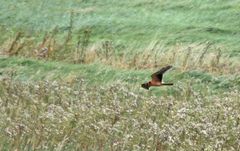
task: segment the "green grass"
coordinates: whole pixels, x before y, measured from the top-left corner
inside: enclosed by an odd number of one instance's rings
[[[14,80],[15,79],[27,81],[51,80],[61,80],[73,82],[77,79],[81,78],[85,80],[92,86],[97,86],[99,85],[106,86],[116,82],[125,83],[131,87],[131,88],[141,90],[140,84],[147,81],[151,79],[150,76],[153,70],[137,70],[117,69],[100,63],[88,64],[71,64],[58,62],[48,61],[40,61],[32,59],[20,58],[14,57],[9,58],[0,58],[0,64],[2,77],[9,75],[13,75]],[[213,93],[220,93],[224,91],[228,91],[232,88],[240,89],[239,85],[240,83],[240,78],[239,74],[232,75],[218,76],[210,74],[205,72],[197,71],[189,71],[181,72],[178,68],[174,68],[165,74],[165,81],[171,81],[176,84],[175,88],[168,87],[160,89],[154,87],[152,90],[155,95],[160,95],[173,92],[176,87],[181,86],[186,86],[191,83],[191,87],[197,91],[201,91],[206,85],[211,89]]]
[[[15,72],[17,77],[15,78],[22,80],[40,80],[47,79],[52,80],[60,78],[65,78],[70,75],[77,76],[81,77],[88,80],[93,83],[99,83],[97,84],[104,83],[110,83],[115,80],[119,79],[120,80],[126,81],[129,75],[133,77],[137,74],[138,76],[142,78],[147,75],[146,72],[141,71],[139,72],[135,71],[123,70],[119,70],[111,68],[111,67],[100,64],[83,64],[79,65],[63,63],[59,62],[41,61],[34,60],[32,59],[18,58],[14,57],[16,58],[1,58],[0,61],[1,59],[0,65],[2,73],[3,73],[9,69],[9,71]],[[48,75],[52,75],[54,77],[52,77]],[[126,79],[123,78],[125,77]]]
[[[228,1],[216,1],[203,0],[201,1],[193,0],[173,1],[167,0],[154,1],[156,0],[146,1],[147,0],[119,1],[116,0],[112,1],[77,1],[73,0],[67,1],[60,0],[56,1],[28,1],[17,0],[9,2],[7,1],[0,1],[0,7],[1,11],[0,18],[2,28],[8,31],[4,34],[10,34],[15,31],[23,30],[29,33],[36,32],[34,33],[42,34],[58,25],[61,34],[66,33],[69,25],[70,11],[74,10],[74,30],[78,30],[87,27],[91,28],[93,35],[91,41],[97,41],[105,39],[111,40],[116,43],[133,47],[142,47],[154,40],[159,40],[168,45],[174,45],[177,43],[192,43],[209,41],[226,47],[228,52],[237,55],[239,54],[240,43],[239,17],[240,6],[238,0]]]

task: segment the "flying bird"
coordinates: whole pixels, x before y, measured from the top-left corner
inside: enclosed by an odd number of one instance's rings
[[[162,68],[158,71],[154,73],[152,75],[151,74],[152,80],[148,82],[141,85],[143,88],[148,89],[152,86],[162,86],[167,85],[169,86],[174,84],[172,83],[164,83],[162,79],[163,79],[163,74],[168,70],[173,67],[169,65],[167,66]]]

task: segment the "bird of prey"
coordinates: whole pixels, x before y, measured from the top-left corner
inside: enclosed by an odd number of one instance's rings
[[[163,79],[163,74],[168,70],[173,67],[169,65],[167,66],[162,68],[158,71],[154,73],[152,75],[151,74],[152,80],[148,82],[141,85],[142,87],[148,90],[151,86],[160,86],[167,85],[169,86],[174,84],[172,83],[164,83],[162,79]]]

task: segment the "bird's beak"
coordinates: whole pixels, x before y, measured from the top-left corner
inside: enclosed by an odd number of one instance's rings
[[[141,85],[142,87],[148,90],[149,90],[149,86],[148,83],[145,83]]]

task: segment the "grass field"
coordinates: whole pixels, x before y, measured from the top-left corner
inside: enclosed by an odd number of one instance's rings
[[[0,146],[1,150],[160,150],[240,150],[239,126],[240,88],[240,4],[239,0],[198,0],[136,0],[128,1],[106,0],[54,0],[50,1],[44,0],[14,0],[0,2],[0,112]],[[173,87],[151,88],[148,92],[139,86],[150,79],[151,73],[168,64],[174,65],[173,69],[166,73],[165,81],[175,82]]]

